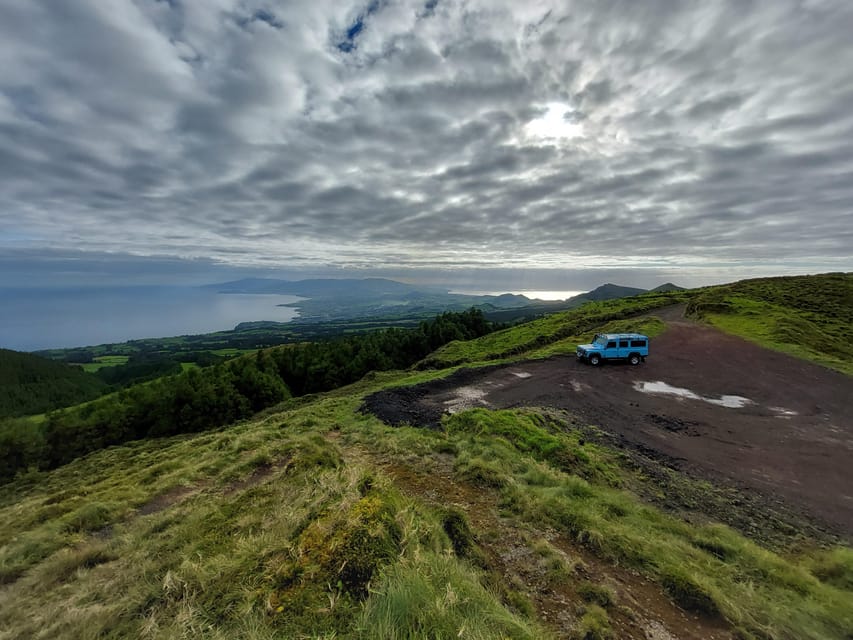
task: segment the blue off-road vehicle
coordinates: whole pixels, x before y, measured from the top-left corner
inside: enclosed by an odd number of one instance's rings
[[[592,343],[577,346],[576,355],[579,360],[595,366],[606,360],[626,360],[632,365],[637,365],[645,359],[649,352],[649,338],[645,335],[633,333],[622,333],[618,334],[596,334]]]

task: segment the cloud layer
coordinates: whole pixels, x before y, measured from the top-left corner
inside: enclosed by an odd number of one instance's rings
[[[296,0],[284,3],[243,0],[30,0],[0,5],[0,248],[101,251],[180,256],[262,267],[320,265],[351,267],[692,267],[788,264],[808,269],[853,268],[853,4],[847,1],[691,2],[612,0],[585,3],[433,0],[423,2]]]

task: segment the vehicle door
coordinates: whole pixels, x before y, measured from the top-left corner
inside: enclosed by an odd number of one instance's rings
[[[619,356],[618,340],[609,339],[603,351],[604,358],[609,359],[618,358]]]
[[[646,339],[641,339],[639,340],[632,340],[631,342],[632,350],[638,353],[644,357],[648,355],[648,345]]]
[[[618,342],[618,358],[627,358],[631,352],[630,346],[630,342],[628,338],[620,338]]]

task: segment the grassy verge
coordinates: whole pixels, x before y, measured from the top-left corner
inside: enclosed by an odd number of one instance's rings
[[[570,336],[556,341],[546,346],[535,349],[520,357],[526,358],[545,358],[557,355],[574,355],[578,344],[591,342],[595,333],[623,333],[634,332],[643,334],[653,338],[663,332],[666,327],[664,322],[654,316],[645,316],[611,321],[586,333]]]
[[[552,314],[541,319],[490,334],[474,340],[452,342],[437,350],[420,364],[421,368],[444,368],[469,363],[500,360],[524,354],[542,356],[552,353],[574,352],[575,341],[581,336],[609,326],[619,330],[640,330],[649,327],[646,320],[632,318],[652,311],[658,308],[686,301],[690,294],[685,292],[672,292],[664,294],[648,294],[622,299],[587,303],[578,309]]]

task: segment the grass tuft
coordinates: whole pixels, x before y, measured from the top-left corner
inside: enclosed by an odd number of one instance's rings
[[[592,604],[587,606],[573,635],[574,640],[609,640],[614,637],[607,612],[598,605]]]
[[[853,549],[846,547],[837,547],[832,549],[819,552],[808,564],[812,574],[822,582],[842,590],[853,592]]]
[[[457,509],[453,508],[448,510],[443,514],[442,521],[442,528],[449,538],[455,554],[462,558],[470,557],[476,545],[473,533],[471,531],[464,513]]]
[[[687,570],[671,566],[661,577],[661,583],[669,594],[677,604],[686,610],[713,616],[720,613],[711,589],[699,581],[702,579],[692,574]]]
[[[98,502],[90,502],[77,509],[64,518],[64,529],[69,532],[91,532],[102,528],[112,522],[115,516],[115,506]]]
[[[588,581],[583,581],[577,588],[578,595],[586,602],[590,604],[595,604],[605,608],[611,606],[615,601],[615,597],[613,591],[605,585],[593,583]]]
[[[470,640],[491,640],[499,637],[508,640],[538,640],[549,637],[547,633],[507,610],[492,593],[484,588],[473,571],[449,557],[432,554],[424,554],[416,560],[398,563],[388,570],[365,604],[365,609],[358,626],[362,638],[373,640],[431,640],[441,638],[466,638]]]

